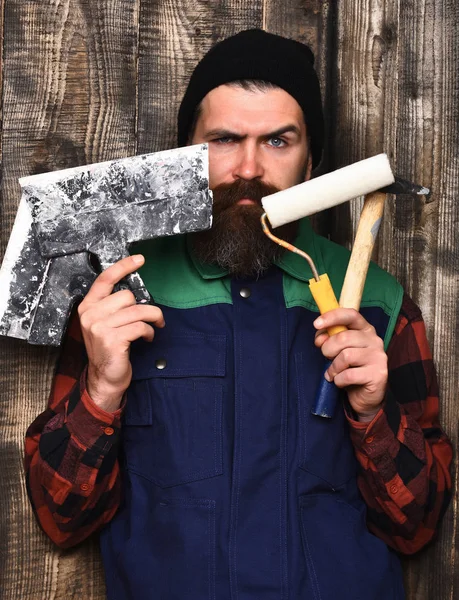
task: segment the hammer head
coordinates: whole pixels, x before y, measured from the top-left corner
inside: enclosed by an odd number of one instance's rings
[[[379,191],[390,194],[399,195],[421,196],[425,196],[425,202],[428,203],[432,201],[430,189],[420,185],[413,183],[409,181],[396,176],[394,183],[384,187],[379,190]]]

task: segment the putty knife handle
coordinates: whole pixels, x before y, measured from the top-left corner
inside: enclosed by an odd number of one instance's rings
[[[138,304],[142,304],[153,303],[153,299],[146,288],[140,275],[136,272],[130,274],[121,280],[114,288],[114,292],[125,289],[129,289],[133,293]]]
[[[60,346],[73,306],[85,296],[97,276],[95,271],[89,261],[87,252],[73,254],[49,259],[48,265],[30,327],[28,340],[30,344]]]

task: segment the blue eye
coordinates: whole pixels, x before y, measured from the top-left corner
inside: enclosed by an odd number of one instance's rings
[[[274,137],[269,140],[270,144],[271,145],[276,148],[279,148],[284,146],[286,142],[280,138]]]

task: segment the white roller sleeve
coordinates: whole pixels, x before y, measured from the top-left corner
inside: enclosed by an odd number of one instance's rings
[[[321,211],[382,188],[394,182],[394,178],[387,155],[383,153],[361,161],[263,198],[262,204],[270,223],[273,228],[278,227],[284,224]]]

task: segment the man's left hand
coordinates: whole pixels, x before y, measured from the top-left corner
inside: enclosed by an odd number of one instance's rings
[[[365,320],[361,314],[353,309],[338,308],[321,315],[313,324],[319,330],[315,337],[315,345],[320,348],[325,357],[333,361],[325,374],[327,379],[334,382],[339,388],[346,388],[351,406],[358,415],[360,421],[370,422],[382,406],[388,379],[387,356],[384,350],[383,340],[378,336],[373,326]],[[345,325],[349,330],[332,336],[328,335],[326,329],[337,325]]]

